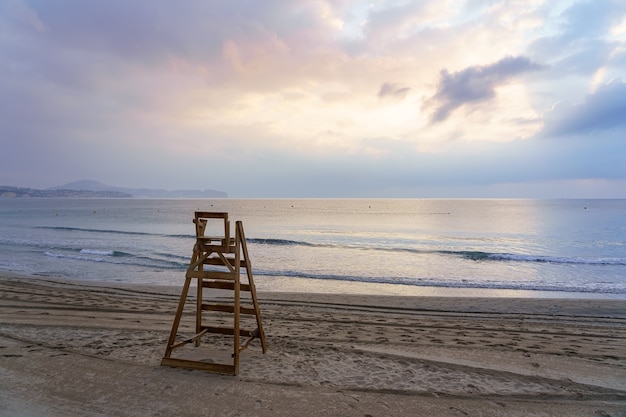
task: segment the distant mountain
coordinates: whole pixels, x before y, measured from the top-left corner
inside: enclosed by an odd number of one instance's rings
[[[226,192],[209,189],[203,190],[176,190],[172,191],[161,189],[133,188],[121,187],[108,185],[92,180],[81,180],[50,188],[47,190],[84,190],[98,192],[116,192],[128,194],[133,197],[140,198],[227,198],[228,196]]]
[[[0,198],[36,197],[62,197],[85,198],[132,198],[131,194],[115,191],[110,191],[104,190],[100,191],[82,190],[59,189],[53,190],[49,189],[45,190],[27,188],[10,186],[0,186]]]

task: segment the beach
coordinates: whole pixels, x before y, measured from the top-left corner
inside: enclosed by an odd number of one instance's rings
[[[417,297],[259,292],[259,300],[269,350],[264,355],[257,339],[241,354],[240,373],[236,377],[160,365],[182,287],[175,287],[89,283],[1,272],[0,277],[0,416],[396,416],[626,416],[626,300],[478,298],[464,297]],[[179,333],[193,336],[192,321],[184,318]],[[214,349],[210,338],[198,348],[190,346],[183,349]]]

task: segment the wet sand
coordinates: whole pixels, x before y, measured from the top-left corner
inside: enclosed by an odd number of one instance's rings
[[[607,300],[410,297],[269,293],[260,293],[260,304],[269,352],[263,354],[257,339],[242,353],[239,376],[228,376],[160,366],[181,288],[91,284],[40,277],[25,277],[5,272],[0,273],[0,416],[400,416],[626,416],[626,300]],[[207,337],[200,348],[184,347],[195,354],[209,355],[224,348],[229,339]],[[186,315],[179,333],[192,336],[192,316]]]

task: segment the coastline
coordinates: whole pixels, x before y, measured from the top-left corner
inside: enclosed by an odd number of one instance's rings
[[[622,416],[626,411],[626,300],[589,299],[433,297],[259,292],[259,299],[269,350],[263,355],[257,340],[241,355],[241,374],[235,377],[159,366],[181,288],[105,283],[88,283],[0,272],[0,416],[129,415],[227,415],[255,416],[297,415],[403,415],[446,416],[483,415]],[[183,333],[190,325],[183,323]]]
[[[547,290],[511,289],[480,287],[429,286],[401,284],[390,284],[371,282],[335,280],[329,279],[295,278],[280,276],[273,276],[266,282],[267,276],[255,277],[257,288],[262,292],[321,294],[361,295],[428,298],[432,297],[441,298],[478,298],[535,299],[581,299],[614,300],[626,301],[626,293],[583,292]]]

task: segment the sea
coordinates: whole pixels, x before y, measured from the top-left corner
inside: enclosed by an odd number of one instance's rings
[[[54,198],[2,198],[0,202],[0,269],[17,273],[107,284],[120,283],[154,286],[182,286],[195,241],[194,211],[227,212],[233,228],[235,221],[242,221],[256,286],[259,291],[437,296],[626,299],[626,200],[444,199],[91,199]]]

